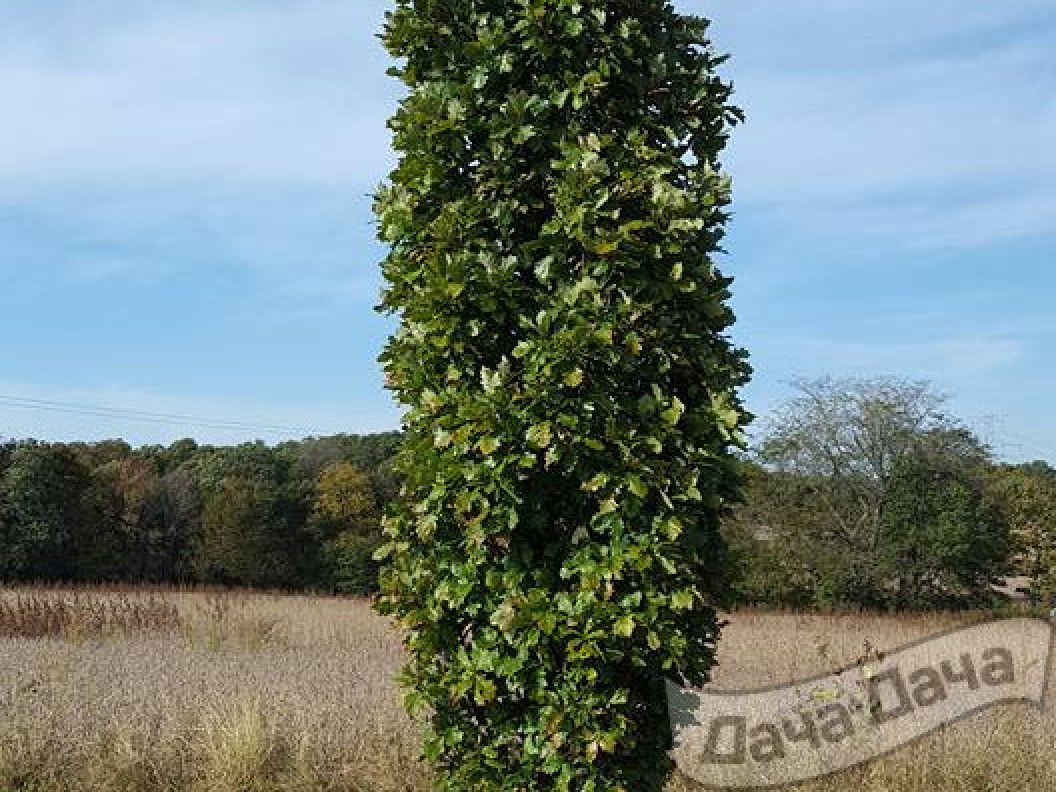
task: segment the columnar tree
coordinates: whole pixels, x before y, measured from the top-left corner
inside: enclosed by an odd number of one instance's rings
[[[382,36],[409,91],[390,124],[401,160],[376,201],[382,239],[389,244],[382,309],[399,315],[402,323],[383,355],[389,384],[407,408],[403,498],[386,518],[382,604],[407,627],[409,702],[429,715],[427,752],[447,790],[651,790],[661,788],[669,770],[664,679],[702,685],[714,662],[723,553],[716,522],[737,487],[731,454],[746,418],[735,392],[749,373],[743,355],[727,339],[729,282],[715,267],[727,214],[730,187],[719,166],[729,129],[739,118],[702,19],[680,15],[664,0],[397,0]]]

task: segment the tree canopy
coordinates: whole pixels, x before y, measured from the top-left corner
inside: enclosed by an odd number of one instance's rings
[[[367,593],[376,589],[376,564],[369,558],[381,535],[378,503],[390,499],[398,484],[389,463],[401,437],[395,433],[365,437],[339,436],[286,443],[273,448],[259,442],[224,448],[179,441],[170,446],[135,449],[121,442],[55,444],[26,441],[0,445],[0,581],[35,580],[103,582],[107,581],[194,582]]]
[[[945,410],[946,400],[928,384],[891,379],[827,379],[797,381],[796,395],[774,413],[749,468],[747,499],[725,529],[734,550],[740,596],[761,601],[832,606],[890,606],[912,609],[988,604],[995,599],[994,583],[1013,571],[1008,508],[997,502],[991,477],[995,467],[989,448]]]

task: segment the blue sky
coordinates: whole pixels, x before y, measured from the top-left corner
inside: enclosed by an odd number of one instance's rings
[[[400,417],[383,389],[375,358],[392,325],[372,311],[379,286],[369,195],[393,164],[384,123],[398,95],[375,37],[384,0],[92,0],[45,0],[0,7],[0,436],[82,439],[122,436],[141,444],[190,435],[216,443],[291,435],[256,427],[281,426],[327,432],[395,429]],[[800,375],[892,375],[929,379],[952,397],[952,410],[990,436],[1006,458],[1056,458],[1056,424],[1050,415],[1056,389],[1056,150],[1056,8],[1050,0],[678,0],[680,9],[713,17],[716,43],[734,56],[726,69],[749,116],[729,152],[736,211],[724,267],[735,276],[736,339],[750,350],[757,373],[746,399],[762,417],[788,393],[787,380]],[[11,407],[11,398],[122,408],[197,418],[160,422]],[[206,419],[254,424],[249,428],[208,428]]]

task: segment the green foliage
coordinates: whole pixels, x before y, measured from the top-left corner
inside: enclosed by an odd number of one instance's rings
[[[986,604],[994,598],[992,585],[1009,570],[1010,538],[1007,526],[988,501],[983,470],[958,460],[922,453],[905,456],[895,465],[885,497],[879,547],[879,570],[890,587],[893,602],[903,609],[921,609]]]
[[[448,790],[659,790],[669,770],[664,677],[699,685],[708,679],[720,627],[713,608],[723,591],[718,517],[736,487],[730,448],[742,442],[743,414],[735,392],[748,376],[742,354],[727,342],[729,281],[715,269],[730,193],[718,159],[738,112],[729,105],[730,89],[714,72],[721,61],[706,38],[706,21],[679,15],[663,0],[518,0],[514,2],[398,2],[383,35],[409,93],[390,125],[402,159],[376,201],[382,239],[390,245],[382,309],[401,315],[401,327],[383,354],[388,382],[408,409],[402,471],[406,495],[387,517],[383,608],[400,616],[408,630],[410,704],[430,712],[427,750]]]
[[[320,474],[315,505],[315,517],[317,528],[325,539],[323,550],[323,562],[335,590],[343,594],[365,595],[377,591],[378,565],[372,556],[381,543],[379,512],[370,476],[351,462],[341,461],[327,466]]]
[[[326,542],[323,548],[323,555],[328,577],[334,590],[342,594],[363,596],[375,593],[378,587],[379,563],[373,557],[382,543],[380,534],[376,533],[365,534],[354,531],[345,531]]]
[[[944,399],[927,384],[881,379],[821,379],[796,382],[797,396],[776,411],[769,430],[759,446],[759,465],[748,479],[745,502],[725,527],[738,559],[735,589],[741,601],[788,605],[930,608],[979,603],[992,597],[991,583],[1005,571],[1010,549],[1006,519],[987,494],[985,472],[993,467],[989,451],[975,436],[943,411]]]
[[[877,607],[883,604],[884,597],[882,577],[875,554],[858,553],[839,529],[838,512],[856,505],[836,483],[826,477],[769,470],[749,464],[745,478],[744,498],[732,518],[724,523],[723,530],[731,549],[734,594],[738,602],[745,604],[827,608],[852,606]]]
[[[321,520],[342,530],[369,532],[377,515],[377,507],[369,475],[351,463],[342,461],[327,466],[320,475],[315,506],[315,511]]]
[[[253,584],[274,587],[286,585],[294,578],[286,533],[275,518],[279,512],[279,491],[267,480],[232,477],[224,479],[205,499],[202,520],[202,534],[197,559],[199,575],[208,582],[230,584]]]
[[[1002,512],[1009,525],[1014,543],[1016,573],[1028,578],[1028,593],[1031,601],[1051,607],[1056,606],[1056,471],[1044,463],[1032,463],[1027,465],[1003,467],[993,472],[990,489],[997,506]]]
[[[90,444],[42,444],[31,441],[0,444],[0,581],[26,580],[204,582],[362,592],[373,589],[377,566],[369,555],[380,539],[376,503],[391,498],[399,483],[389,461],[402,437],[395,432],[372,436],[340,436],[285,443],[275,449],[259,442],[221,449],[181,440],[166,448],[155,446],[135,450],[121,440]]]
[[[0,525],[5,535],[0,536],[0,579],[67,579],[75,575],[75,559],[83,559],[82,566],[93,579],[98,577],[98,539],[92,530],[100,520],[101,504],[93,485],[92,469],[74,448],[31,443],[23,446],[11,453],[7,467],[0,479]]]

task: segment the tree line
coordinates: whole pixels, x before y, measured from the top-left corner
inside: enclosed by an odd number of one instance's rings
[[[1056,603],[1056,471],[1047,462],[1003,465],[974,433],[946,413],[946,402],[927,384],[885,380],[817,380],[796,383],[797,394],[764,424],[751,451],[740,460],[743,494],[724,520],[730,602],[799,607],[882,607],[919,609],[993,605],[1012,577],[1031,601],[1051,607]],[[377,564],[372,557],[381,540],[381,516],[400,488],[393,462],[403,437],[395,432],[364,436],[333,436],[269,446],[259,442],[229,447],[201,446],[190,440],[135,449],[120,441],[63,444],[28,441],[0,443],[0,581],[40,581],[203,583],[362,593],[376,589]]]
[[[136,449],[121,441],[64,444],[29,441],[0,443],[0,581],[46,581],[203,583],[281,588],[307,588],[362,594],[373,588],[376,569],[371,557],[378,542],[381,506],[394,498],[398,486],[390,465],[401,438],[397,432],[367,436],[335,436],[269,446],[259,442],[229,447],[201,446],[190,440]]]

